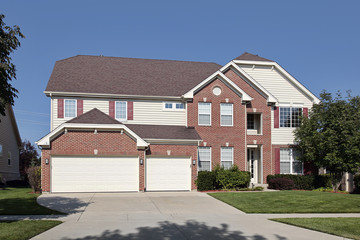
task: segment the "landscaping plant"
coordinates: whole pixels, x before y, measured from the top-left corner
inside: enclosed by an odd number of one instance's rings
[[[28,168],[27,173],[29,183],[32,188],[34,192],[40,192],[41,190],[41,167],[39,166],[35,166]]]
[[[293,180],[286,178],[273,178],[275,179],[271,179],[268,184],[270,189],[283,190],[290,190],[295,189],[295,185],[293,181]]]

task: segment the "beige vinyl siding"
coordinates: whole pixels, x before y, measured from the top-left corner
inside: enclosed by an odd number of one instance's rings
[[[163,125],[186,125],[186,110],[177,110],[167,111],[163,110],[163,101],[147,100],[139,101],[141,100],[128,100],[133,102],[133,119],[123,123],[136,124]],[[105,113],[109,115],[109,99],[93,99],[83,99],[83,111],[84,113],[96,108]],[[53,103],[53,113],[52,120],[53,118],[52,130],[64,122],[70,119],[58,118],[57,109],[58,111],[57,102],[57,98],[53,98],[52,105]],[[117,100],[120,101],[128,101],[126,100]]]
[[[6,109],[6,116],[0,115],[1,124],[0,125],[0,143],[2,146],[2,153],[0,156],[0,175],[8,181],[12,180],[19,179],[19,149],[17,143],[15,132],[10,118],[10,114],[8,109]],[[11,166],[8,165],[8,153],[11,152]]]
[[[238,65],[256,81],[272,94],[272,95],[278,99],[280,106],[288,107],[292,106],[297,107],[305,107],[309,109],[311,108],[313,104],[311,100],[300,90],[294,85],[282,74],[276,69],[269,66],[258,66],[256,65],[253,69],[253,65]],[[272,144],[294,144],[294,138],[293,134],[294,128],[274,128],[274,112],[272,109],[271,115],[272,137]]]

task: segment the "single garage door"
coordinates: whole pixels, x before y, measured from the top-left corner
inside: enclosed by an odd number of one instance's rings
[[[172,191],[187,190],[191,190],[191,162],[190,158],[186,158],[164,157],[163,158],[157,157],[150,157],[146,159],[146,191]]]
[[[137,157],[86,157],[71,156],[67,157],[52,157],[51,173],[51,192],[100,192],[123,191],[139,191],[139,162]]]

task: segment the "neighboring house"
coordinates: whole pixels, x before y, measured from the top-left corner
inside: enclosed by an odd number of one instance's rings
[[[298,153],[294,149],[293,129],[299,125],[301,115],[306,115],[314,103],[320,100],[275,62],[249,53],[245,53],[224,66],[213,63],[140,59],[94,56],[77,56],[57,61],[44,94],[51,98],[51,131],[36,143],[42,148],[42,190],[46,192],[73,192],[189,190],[196,189],[195,181],[199,170],[212,170],[218,163],[226,168],[236,165],[242,170],[250,171],[252,184],[266,184],[266,175],[278,173],[303,174],[310,170],[296,159]]]
[[[0,174],[3,181],[7,181],[16,180],[20,178],[19,169],[19,151],[22,145],[22,144],[15,117],[11,105],[7,105],[5,112],[5,116],[0,115]]]

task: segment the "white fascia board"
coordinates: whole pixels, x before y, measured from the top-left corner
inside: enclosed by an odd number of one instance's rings
[[[231,67],[235,68],[235,70],[236,70],[241,74],[249,81],[259,90],[266,95],[268,104],[269,103],[277,103],[278,101],[273,95],[262,86],[254,79],[242,69],[233,61],[230,62],[220,69],[221,72],[223,72],[230,68]]]
[[[200,141],[201,142],[203,141],[200,139],[196,140],[182,139],[153,139],[147,138],[143,140],[146,140],[148,143],[153,144],[168,144],[185,145],[199,145]]]
[[[92,93],[74,92],[60,92],[48,91],[44,91],[44,92],[46,96],[55,97],[84,97],[105,98],[126,99],[150,99],[171,100],[181,100],[181,96],[157,96],[135,95],[115,94]]]
[[[220,78],[219,77],[225,81],[231,86],[239,92],[242,96],[242,100],[245,101],[249,101],[254,100],[248,94],[241,89],[233,82],[220,71],[217,71],[214,73],[206,79],[204,80],[192,89],[183,95],[183,98],[193,98],[194,94],[195,91],[203,87],[216,78]]]
[[[133,137],[136,139],[137,143],[137,147],[148,147],[149,144],[126,126],[122,124],[83,124],[67,123],[63,123],[48,134],[36,142],[37,145],[42,146],[50,146],[51,138],[59,133],[64,129],[113,129],[111,130],[118,129],[122,129],[127,132]]]
[[[276,62],[258,61],[253,61],[237,60],[233,60],[236,64],[240,64],[253,65],[273,66],[279,71],[286,77],[296,86],[307,95],[314,100],[312,101],[317,104],[320,103],[320,99],[319,99],[304,86],[283,68],[277,63]]]

